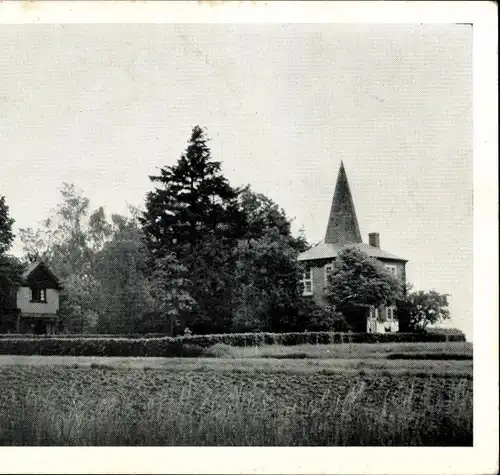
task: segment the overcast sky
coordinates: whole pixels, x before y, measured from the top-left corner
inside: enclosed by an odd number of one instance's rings
[[[207,128],[214,159],[222,161],[223,171],[235,187],[247,184],[274,199],[294,220],[295,231],[303,227],[309,241],[316,242],[324,236],[340,160],[344,161],[364,241],[369,232],[380,232],[381,248],[408,259],[408,279],[418,289],[432,289],[451,294],[452,324],[472,336],[472,29],[465,25],[272,25],[25,25],[0,25],[2,52],[0,59],[0,193],[5,195],[17,228],[34,227],[59,203],[61,183],[72,182],[91,199],[91,208],[103,205],[108,213],[125,213],[127,203],[141,207],[157,167],[174,164],[184,149],[192,127],[197,124]],[[21,253],[18,242],[13,252]]]

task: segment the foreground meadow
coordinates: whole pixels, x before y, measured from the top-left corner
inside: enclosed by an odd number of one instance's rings
[[[110,363],[111,359],[79,363],[74,360],[56,365],[7,364],[0,367],[0,445],[203,445],[326,446],[401,446],[472,445],[472,361],[426,361],[433,364],[415,371],[403,371],[402,363],[411,364],[415,362],[378,359],[386,364],[383,368],[373,367],[369,370],[341,366],[342,359],[301,360],[264,358],[232,358],[172,359],[156,359],[156,363],[123,367],[125,358],[117,365]],[[366,369],[378,358],[365,360]]]

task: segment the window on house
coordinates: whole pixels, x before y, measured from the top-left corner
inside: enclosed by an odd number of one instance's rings
[[[391,306],[386,308],[386,312],[387,320],[395,320],[396,318],[396,308],[393,306]]]
[[[379,319],[379,308],[377,307],[371,306],[370,309],[370,318],[375,320],[378,321]]]
[[[303,271],[302,278],[302,285],[303,289],[302,294],[305,295],[311,295],[313,294],[312,273],[312,268],[308,268]]]
[[[47,302],[46,293],[46,289],[42,288],[31,288],[31,302],[38,302],[45,303]]]
[[[331,274],[333,270],[333,264],[327,264],[326,266],[325,264],[324,270],[325,284],[329,283],[328,282],[329,277]]]
[[[386,264],[385,267],[392,275],[396,277],[397,275],[397,267],[394,265],[390,265]]]

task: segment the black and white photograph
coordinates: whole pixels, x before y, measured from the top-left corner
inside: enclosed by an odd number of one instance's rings
[[[482,241],[485,273],[498,256],[493,236],[478,240],[474,221],[483,202],[477,187],[478,164],[491,167],[497,158],[476,154],[474,22],[321,21],[321,15],[314,21],[146,21],[32,21],[0,24],[0,442],[3,452],[15,447],[322,447],[477,448],[484,436],[476,437],[476,357],[479,345],[495,359],[499,311],[488,305],[496,296],[486,293],[482,315],[476,315],[478,277],[475,248]],[[209,14],[247,2],[184,2]],[[311,12],[325,11],[336,2],[311,2]],[[292,10],[295,2],[274,2]],[[122,2],[138,6],[162,2]],[[345,2],[360,8],[371,2]],[[497,193],[486,180],[482,189]],[[490,194],[491,206],[497,206],[497,195]]]

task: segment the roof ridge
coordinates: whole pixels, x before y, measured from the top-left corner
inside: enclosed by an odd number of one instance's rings
[[[382,249],[370,245],[362,242],[360,243],[345,242],[343,243],[322,243],[322,245],[314,247],[299,254],[298,259],[300,261],[324,259],[328,259],[335,258],[340,250],[350,246],[357,247],[371,257],[407,262],[407,260]]]
[[[27,279],[30,274],[40,266],[44,267],[46,272],[52,277],[59,286],[61,285],[59,278],[55,275],[44,261],[43,259],[36,259],[35,261],[31,262],[23,273],[22,276],[23,279]]]

